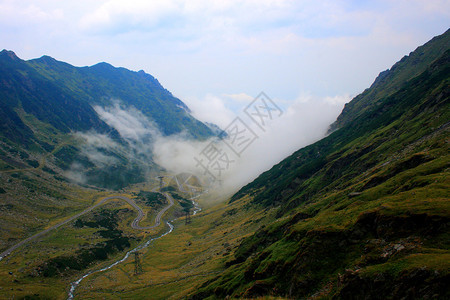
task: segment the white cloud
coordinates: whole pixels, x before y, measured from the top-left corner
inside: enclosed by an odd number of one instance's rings
[[[27,7],[23,10],[24,15],[28,17],[29,19],[33,19],[34,21],[39,22],[51,20],[61,20],[64,16],[64,12],[60,9],[54,9],[49,11],[45,11],[33,4],[32,4]]]
[[[320,139],[326,135],[330,124],[334,121],[342,109],[344,104],[351,99],[347,94],[342,96],[326,97],[322,98],[310,96],[301,96],[289,107],[284,112],[281,116],[268,123],[268,126],[263,133],[257,126],[252,126],[253,130],[257,133],[258,137],[242,154],[240,158],[235,158],[236,162],[232,164],[229,171],[224,173],[223,180],[223,184],[226,189],[237,189],[253,179],[295,151]],[[241,117],[251,126],[253,124],[244,117]]]
[[[235,155],[224,143],[213,139],[204,142],[192,141],[176,136],[158,138],[153,147],[155,161],[171,172],[190,172],[195,174],[206,181],[209,176],[205,176],[204,171],[195,159],[206,159],[201,153],[210,142],[214,142],[217,148],[223,153],[227,153],[230,163],[229,168],[225,168],[219,178],[224,188],[230,190],[235,190],[253,179],[257,176],[300,148],[312,143],[325,136],[330,125],[342,110],[344,104],[350,100],[350,96],[344,95],[323,98],[304,95],[297,98],[283,113],[279,118],[274,118],[263,131],[248,118],[242,111],[253,99],[243,103],[241,98],[249,98],[242,95],[239,100],[241,105],[239,113],[241,118],[257,135],[257,139],[239,156]],[[223,106],[223,98],[209,96],[214,99],[218,99]],[[279,100],[273,100],[280,106]],[[210,170],[216,168],[210,165]],[[221,127],[226,128],[229,123]]]
[[[200,175],[199,170],[196,166],[196,162],[193,158],[205,148],[209,141],[198,141],[188,140],[180,136],[176,136],[164,137],[160,136],[153,145],[152,149],[154,161],[159,165],[163,167],[171,173],[174,174],[185,172],[187,172]]]
[[[109,137],[107,135],[94,132],[86,132],[84,133],[78,132],[73,135],[81,141],[80,145],[81,153],[84,156],[88,158],[90,162],[99,167],[116,164],[118,161],[116,157],[106,154],[104,150],[111,151],[120,151],[121,147]],[[71,176],[78,172],[80,166],[75,162],[70,171],[72,172]],[[77,172],[74,170],[77,169]]]
[[[52,23],[56,21],[61,21],[64,17],[64,11],[58,8],[44,9],[38,5],[34,3],[28,3],[28,1],[0,1],[0,19],[4,22],[0,22],[3,23],[7,22],[7,25],[12,26],[26,26],[30,24],[34,24],[34,26],[39,26],[43,23]]]
[[[116,101],[112,106],[104,107],[98,106],[94,106],[95,110],[106,123],[117,130],[122,137],[127,140],[131,140],[134,142],[138,142],[144,140],[157,133],[156,125],[146,117],[139,111],[133,107],[125,108],[121,106],[120,102]]]
[[[119,33],[136,30],[148,30],[157,25],[162,19],[178,12],[179,8],[175,1],[157,1],[135,0],[128,1],[112,0],[105,2],[92,12],[85,15],[80,21],[81,28],[88,31],[97,32],[106,32]]]
[[[223,96],[238,102],[241,103],[247,103],[247,104],[255,98],[245,93],[238,93],[236,94],[224,94]]]
[[[235,114],[232,110],[226,103],[223,98],[208,94],[203,99],[199,99],[194,97],[185,98],[184,100],[191,110],[194,117],[204,122],[207,122],[215,124],[222,128],[228,125],[233,119]]]
[[[242,91],[253,96],[263,89],[273,96],[293,100],[297,94],[308,92],[319,96],[359,92],[369,85],[379,71],[387,68],[422,43],[447,29],[450,10],[450,0],[424,1],[338,1],[331,0],[309,1],[241,1],[235,0],[225,1],[175,0],[153,1],[135,0],[67,1],[51,0],[28,1],[0,0],[0,39],[5,48],[13,50],[26,59],[47,54],[76,65],[88,65],[103,61],[137,70],[144,69],[158,78],[168,89],[181,98],[192,97],[203,99],[207,94],[222,95]]]
[[[204,171],[199,165],[197,159],[203,159],[202,152],[213,141],[221,151],[227,152],[232,163],[218,178],[222,181],[223,187],[231,190],[235,190],[298,149],[311,143],[325,136],[329,125],[334,121],[345,103],[350,99],[348,95],[322,98],[305,95],[298,97],[282,114],[279,118],[275,118],[267,123],[267,127],[263,131],[242,112],[252,102],[242,100],[251,98],[244,94],[239,93],[229,98],[238,98],[240,109],[238,114],[229,111],[230,122],[238,115],[256,133],[258,138],[239,156],[232,153],[225,144],[215,137],[205,141],[197,141],[187,138],[184,134],[169,136],[164,136],[154,127],[153,123],[133,107],[126,107],[117,102],[107,107],[96,107],[96,110],[104,121],[118,131],[123,139],[128,142],[128,147],[124,147],[105,135],[90,132],[75,134],[84,142],[82,153],[93,163],[97,166],[104,166],[117,163],[117,159],[110,153],[116,153],[127,157],[132,161],[142,161],[143,166],[152,160],[172,174],[187,172],[195,174],[205,180]],[[71,171],[74,178],[83,178],[81,171],[75,164]],[[210,99],[217,101],[217,107],[224,107],[224,99],[210,95]],[[280,106],[279,100],[273,100]],[[230,124],[223,123],[223,128]],[[219,110],[216,117],[220,116]]]

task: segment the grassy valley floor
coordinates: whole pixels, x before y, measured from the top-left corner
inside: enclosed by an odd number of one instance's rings
[[[255,210],[246,205],[248,201],[244,200],[228,205],[223,201],[213,206],[208,207],[195,216],[191,216],[191,224],[185,224],[185,216],[174,221],[175,228],[173,232],[153,242],[150,247],[143,250],[141,258],[142,272],[136,275],[134,271],[135,266],[134,259],[130,257],[126,262],[104,272],[94,274],[83,280],[76,292],[76,299],[97,299],[101,298],[116,299],[141,299],[145,298],[158,299],[180,299],[193,292],[198,285],[222,272],[226,266],[226,262],[232,259],[239,243],[246,237],[269,222],[275,221],[274,210]],[[206,195],[198,201],[206,206],[210,199],[211,195]]]
[[[69,283],[89,270],[100,268],[115,260],[120,259],[126,252],[154,236],[160,235],[165,229],[163,225],[151,230],[138,230],[131,228],[130,224],[136,217],[136,211],[125,201],[112,199],[90,212],[18,248],[0,261],[0,299],[7,299],[29,297],[34,297],[38,299],[66,299]],[[132,199],[143,209],[145,217],[138,225],[143,226],[154,225],[156,213],[168,203],[156,205],[147,205],[145,201],[136,196],[141,190],[149,190],[153,185],[139,185],[122,194],[103,191],[80,189],[76,195],[82,199],[78,202],[84,203],[83,208],[75,211],[66,210],[67,214],[60,217],[54,217],[45,227],[35,225],[35,230],[31,233],[26,230],[8,243],[7,247],[3,244],[2,251],[33,233],[39,232],[53,225],[58,224],[77,212],[93,205],[108,196],[122,195]],[[179,203],[165,214],[171,216],[181,209]],[[39,216],[40,210],[36,210],[34,215]],[[10,213],[21,214],[12,209]],[[22,216],[28,219],[31,214]],[[70,204],[78,203],[67,200]],[[53,210],[58,211],[57,206]]]

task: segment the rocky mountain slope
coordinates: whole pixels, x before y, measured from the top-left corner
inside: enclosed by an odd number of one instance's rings
[[[109,112],[113,119],[119,117],[107,109],[120,108],[122,112],[133,111],[141,118],[145,118],[146,125],[155,127],[155,131],[164,136],[182,133],[187,137],[193,139],[204,139],[214,134],[210,127],[192,117],[188,107],[160,85],[156,79],[143,71],[135,72],[122,68],[116,68],[106,63],[102,63],[89,67],[75,67],[47,56],[27,61],[21,60],[11,51],[3,50],[0,54],[0,155],[1,160],[0,169],[6,170],[18,167],[37,167],[40,157],[46,156],[46,167],[57,173],[69,175],[76,173],[81,182],[101,187],[117,189],[132,183],[143,181],[146,174],[160,169],[152,161],[151,150],[136,149],[136,145],[131,145],[117,129],[101,113]],[[148,149],[152,136],[138,137],[144,140]],[[91,147],[83,152],[83,146]],[[99,153],[96,157],[91,153]],[[135,126],[132,122],[129,126]]]
[[[338,117],[335,123],[332,124],[330,129],[331,131],[344,126],[367,110],[372,108],[380,102],[384,98],[398,91],[403,86],[404,82],[408,81],[419,75],[426,70],[433,61],[437,59],[446,51],[450,48],[450,36],[447,32],[439,36],[434,37],[431,41],[419,47],[408,55],[404,56],[401,60],[392,66],[391,68],[380,73],[371,86],[345,106],[342,112]]]
[[[230,206],[243,201],[248,209],[275,210],[277,219],[241,240],[232,258],[225,261],[223,272],[203,283],[190,297],[194,299],[237,297],[251,298],[270,295],[292,298],[343,298],[360,299],[449,298],[450,262],[449,226],[450,216],[449,146],[450,114],[450,32],[448,31],[416,50],[379,76],[372,86],[347,104],[334,126],[335,131],[327,137],[294,153],[236,193],[231,199]]]

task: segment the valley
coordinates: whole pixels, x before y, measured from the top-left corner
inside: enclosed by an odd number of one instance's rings
[[[161,222],[161,218],[164,213],[174,204],[173,199],[169,194],[165,193],[164,194],[169,203],[169,204],[157,213],[155,220],[155,225],[146,227],[139,226],[139,222],[144,218],[144,213],[142,209],[132,200],[126,197],[122,196],[111,196],[104,198],[94,205],[86,209],[72,217],[62,222],[52,226],[16,244],[12,247],[1,253],[0,254],[0,260],[11,253],[13,251],[25,244],[49,232],[77,219],[82,216],[91,211],[102,205],[106,202],[110,200],[116,199],[125,201],[131,206],[138,212],[138,216],[133,221],[131,225],[132,229],[152,229],[159,226]]]
[[[156,241],[143,251],[142,264],[143,272],[137,275],[133,274],[134,265],[132,259],[122,265],[104,272],[95,274],[80,285],[78,292],[81,298],[95,299],[105,297],[110,297],[114,299],[125,298],[141,298],[150,297],[154,299],[180,299],[194,293],[198,284],[212,279],[224,271],[225,264],[234,254],[241,240],[257,229],[275,221],[274,215],[275,210],[264,212],[244,207],[249,203],[243,202],[228,206],[223,203],[203,208],[201,213],[191,217],[193,222],[186,224],[182,218],[174,221],[174,230],[162,239]],[[201,204],[209,202],[206,195]]]
[[[450,156],[450,30],[414,50],[378,76],[371,86],[350,101],[322,139],[296,150],[243,186],[225,189],[221,184],[206,186],[205,173],[193,174],[188,170],[172,172],[173,165],[186,162],[176,156],[195,161],[189,145],[215,145],[221,140],[213,135],[212,127],[194,118],[186,105],[161,86],[153,76],[102,63],[89,67],[75,67],[46,56],[25,62],[6,49],[0,53],[0,129],[0,298],[5,299],[331,299],[445,299],[450,297],[450,182],[449,178]],[[185,148],[171,148],[173,141],[184,143]],[[170,145],[157,152],[155,146]],[[165,161],[159,155],[172,154]]]
[[[71,254],[76,254],[75,259],[80,263],[84,262],[77,253],[86,254],[86,249],[91,252],[93,248],[88,246],[94,239],[96,244],[106,242],[100,247],[109,247],[109,240],[100,238],[111,237],[118,228],[128,231],[127,235],[119,234],[118,239],[114,239],[114,249],[110,248],[110,253],[114,255],[100,265],[104,265],[122,255],[119,251],[127,249],[144,249],[148,243],[159,236],[164,235],[166,224],[161,225],[163,216],[174,206],[175,202],[171,195],[167,192],[161,193],[167,201],[164,207],[155,211],[146,205],[144,210],[129,198],[136,196],[134,192],[130,191],[126,194],[103,197],[93,205],[79,213],[34,235],[23,240],[3,252],[1,262],[5,273],[10,275],[1,278],[8,279],[14,278],[17,288],[12,288],[6,294],[18,296],[31,294],[38,295],[42,293],[47,296],[50,292],[45,288],[46,284],[37,284],[38,288],[34,289],[32,284],[25,289],[20,288],[24,286],[23,280],[37,276],[26,272],[28,271],[42,273],[44,277],[55,277],[56,274],[50,274],[47,263],[52,264],[54,260],[45,262],[46,258],[41,256],[44,251],[49,252],[61,259]],[[53,266],[58,273],[67,271],[73,275],[80,274],[74,270],[83,271],[91,262],[80,268],[67,260],[67,267],[61,260]],[[67,280],[57,280],[62,289],[58,293],[53,294],[58,298],[64,299],[63,293],[67,294],[69,287],[62,288]],[[78,250],[74,252],[72,248],[75,244],[85,241],[83,246],[78,245]],[[84,215],[88,215],[88,220],[94,218],[99,225],[90,221],[86,223]],[[132,221],[128,223],[133,212],[138,214]],[[91,230],[95,228],[104,228],[110,231]],[[112,226],[116,221],[120,222],[119,228]],[[105,260],[107,256],[101,255],[96,259]],[[52,284],[47,287],[56,292],[55,288]],[[179,208],[168,213],[173,216]],[[151,194],[158,194],[153,187]],[[130,244],[130,238],[135,241]],[[174,177],[167,177],[173,181]],[[99,268],[98,263],[94,268]],[[176,201],[178,207],[180,201]],[[6,280],[3,284],[8,285]],[[38,248],[33,247],[40,244]],[[101,250],[97,247],[95,251]],[[120,215],[119,219],[115,218]],[[142,199],[138,200],[142,203]]]

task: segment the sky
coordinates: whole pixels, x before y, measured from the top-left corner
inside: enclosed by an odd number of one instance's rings
[[[161,1],[127,0],[64,0],[0,0],[0,47],[13,51],[24,60],[48,55],[76,66],[92,65],[102,61],[137,71],[142,69],[156,77],[167,89],[190,106],[198,116],[223,126],[230,121],[230,114],[238,112],[244,100],[252,99],[262,91],[286,108],[299,99],[306,97],[341,97],[347,99],[358,94],[370,85],[379,72],[391,67],[396,61],[433,37],[447,31],[450,21],[450,0],[387,0],[383,1],[345,0],[292,1],[288,0],[204,1],[165,0]],[[205,114],[205,103],[211,104]]]
[[[250,124],[243,111],[260,92],[264,92],[282,111],[282,118],[273,121],[265,130],[252,126],[258,138],[233,164],[228,175],[224,173],[224,180],[229,179],[228,185],[235,188],[241,186],[294,151],[325,136],[329,125],[335,120],[346,102],[370,86],[378,74],[433,37],[447,31],[450,23],[450,0],[318,0],[314,1],[300,0],[223,0],[193,1],[177,0],[148,1],[140,0],[35,0],[0,0],[0,48],[12,50],[22,59],[30,59],[48,55],[76,66],[88,66],[103,62],[137,71],[143,70],[157,78],[162,85],[190,107],[194,116],[203,121],[211,122],[225,128],[239,115]],[[97,113],[136,147],[148,150],[158,163],[172,172],[191,170],[196,167],[195,158],[210,141],[194,143],[179,136],[163,137],[134,109],[116,105],[108,108],[96,108]],[[95,134],[79,133],[88,143],[87,153],[95,158],[98,163],[109,162],[107,158],[95,154],[96,141],[104,139]],[[159,142],[146,145],[142,138],[150,135]]]

